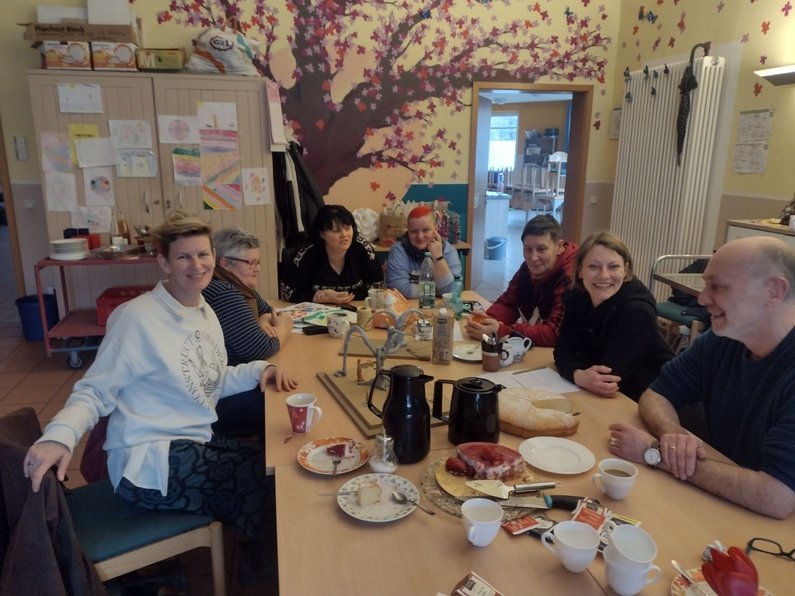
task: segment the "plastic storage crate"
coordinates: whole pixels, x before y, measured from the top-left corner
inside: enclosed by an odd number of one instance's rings
[[[106,325],[108,319],[113,310],[121,304],[134,298],[152,289],[154,286],[119,286],[107,288],[96,300],[97,310],[97,321],[98,325],[102,326]]]

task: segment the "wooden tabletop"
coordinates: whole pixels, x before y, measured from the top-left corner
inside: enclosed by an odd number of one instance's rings
[[[682,291],[697,298],[706,285],[702,273],[654,273],[654,279],[671,287]]]
[[[368,448],[373,447],[316,378],[314,372],[340,366],[341,358],[337,354],[341,340],[322,335],[293,337],[274,360],[300,378],[300,390],[314,393],[324,411],[323,418],[309,435],[283,442],[290,430],[282,393],[269,392],[266,401],[266,458],[269,471],[276,474],[280,591],[284,594],[424,594],[449,593],[457,581],[473,570],[506,594],[610,594],[600,556],[584,574],[569,574],[535,538],[527,536],[512,537],[502,530],[493,544],[483,549],[469,545],[460,519],[447,514],[421,496],[422,503],[438,511],[434,517],[417,510],[404,519],[386,523],[370,523],[351,518],[337,506],[335,497],[319,494],[336,492],[349,479],[371,470],[367,467],[335,477],[317,475],[298,466],[295,456],[302,445],[314,439],[331,436],[345,436],[363,440]],[[783,522],[754,514],[659,471],[640,465],[638,482],[624,501],[611,501],[592,485],[593,470],[575,475],[558,475],[536,470],[538,480],[555,479],[563,483],[557,493],[597,497],[612,511],[642,521],[641,526],[657,541],[658,553],[655,562],[662,570],[662,580],[644,590],[643,594],[667,594],[676,575],[669,562],[677,558],[687,569],[699,566],[702,549],[717,538],[724,544],[742,546],[752,537],[766,537],[780,542],[786,550],[795,547],[795,515]],[[608,425],[617,421],[640,425],[636,404],[627,398],[604,399],[582,391],[567,394],[573,401],[581,422],[577,433],[570,438],[592,450],[597,461],[608,456]],[[789,593],[794,562],[759,553],[750,555],[760,570],[761,584],[776,594]],[[419,485],[420,476],[431,462],[455,451],[447,439],[445,426],[432,429],[431,453],[420,463],[400,466],[396,473]],[[408,359],[433,377],[453,379],[479,374],[480,363],[457,362],[445,367]],[[506,371],[552,364],[552,350],[533,347],[523,363],[515,364]],[[500,443],[517,448],[522,439],[502,432]],[[553,510],[549,515],[560,522],[570,516],[565,511]],[[431,382],[426,388],[426,397],[432,397]]]

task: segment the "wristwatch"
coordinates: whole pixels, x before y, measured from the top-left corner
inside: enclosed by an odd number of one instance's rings
[[[646,464],[652,467],[656,467],[661,461],[660,443],[657,439],[651,443],[651,445],[644,451],[643,458]]]

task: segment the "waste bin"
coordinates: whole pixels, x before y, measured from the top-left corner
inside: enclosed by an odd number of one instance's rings
[[[30,295],[19,298],[15,302],[18,309],[24,335],[27,341],[44,341],[44,332],[42,328],[39,307],[38,297],[35,295]],[[43,297],[48,329],[51,329],[59,320],[57,299],[55,294],[44,294]]]
[[[502,260],[505,256],[507,238],[499,236],[495,236],[487,239],[486,244],[486,248],[485,259],[490,260]]]

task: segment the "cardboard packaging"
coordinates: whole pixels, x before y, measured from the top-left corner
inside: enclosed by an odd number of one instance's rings
[[[172,71],[181,70],[185,68],[186,57],[184,49],[180,48],[142,48],[137,50],[136,54],[138,69],[144,71]]]
[[[32,42],[55,41],[59,42],[82,41],[109,41],[121,43],[133,43],[137,40],[134,28],[129,25],[90,25],[86,23],[72,22],[55,24],[37,23],[27,24],[23,38]]]
[[[122,25],[131,23],[130,6],[128,0],[87,0],[86,5],[89,24],[97,24],[104,25],[111,24]]]
[[[47,69],[68,69],[91,70],[91,56],[88,42],[70,42],[44,41],[42,48],[42,55],[43,67]]]
[[[112,70],[137,71],[136,60],[136,44],[128,43],[100,42],[91,42],[91,46],[93,66],[94,70]]]

